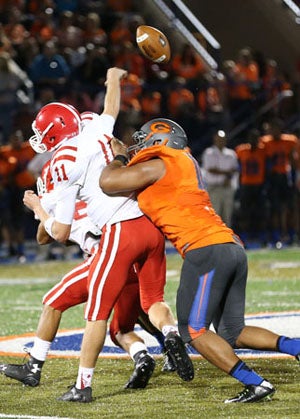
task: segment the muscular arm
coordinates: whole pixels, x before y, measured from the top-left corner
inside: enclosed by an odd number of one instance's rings
[[[164,162],[160,159],[153,159],[129,167],[123,166],[120,161],[113,161],[103,169],[99,180],[99,184],[103,191],[109,195],[119,195],[141,189],[143,189],[159,180],[165,173],[165,167]]]

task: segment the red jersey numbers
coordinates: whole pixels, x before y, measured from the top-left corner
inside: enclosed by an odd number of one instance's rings
[[[68,177],[66,173],[64,164],[60,164],[62,165],[56,166],[54,167],[54,171],[56,176],[56,180],[57,182],[66,181],[68,180]]]

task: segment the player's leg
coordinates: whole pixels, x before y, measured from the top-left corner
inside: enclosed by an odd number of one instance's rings
[[[148,260],[152,252],[160,250],[164,259],[164,240],[162,235],[147,218],[144,216],[137,219],[126,221],[112,225],[106,225],[102,234],[98,252],[94,259],[90,269],[88,281],[89,287],[89,297],[86,305],[87,333],[84,333],[78,374],[76,385],[58,399],[64,401],[88,402],[92,401],[92,391],[91,386],[94,370],[99,352],[103,347],[105,336],[101,331],[101,323],[108,319],[114,306],[126,283],[131,266],[136,262]],[[192,364],[186,352],[181,338],[170,330],[171,328],[176,329],[175,320],[169,313],[169,308],[163,301],[163,291],[165,280],[165,270],[163,284],[161,289],[161,277],[159,281],[159,293],[150,279],[156,281],[156,270],[153,262],[149,265],[147,278],[148,286],[148,292],[153,292],[154,302],[163,306],[163,310],[156,314],[158,324],[160,324],[159,316],[168,320],[172,317],[171,322],[163,325],[163,331],[172,346],[169,350],[177,354],[179,345],[181,351],[178,356],[181,364],[176,368],[182,370],[182,375],[187,369],[185,364],[188,359],[188,377],[193,369]],[[145,268],[145,264],[141,263]]]
[[[62,313],[69,308],[75,305],[85,302],[87,298],[87,278],[90,262],[90,258],[76,267],[63,277],[61,281],[57,284],[44,296],[43,301],[44,306],[39,320],[36,334],[33,346],[30,350],[30,356],[28,361],[24,364],[6,364],[0,365],[0,371],[4,373],[7,377],[15,379],[26,385],[34,387],[39,384],[41,377],[41,372],[49,351],[51,344],[55,337],[61,320]]]
[[[245,385],[245,389],[236,397],[227,400],[224,402],[252,402],[270,398],[275,391],[272,385],[238,358],[233,349],[231,339],[233,343],[244,325],[245,290],[247,275],[247,261],[242,247],[232,244],[224,244],[191,251],[187,253],[184,261],[179,289],[177,297],[177,306],[179,322],[179,329],[185,341],[189,342],[208,361],[226,373],[238,380]],[[231,315],[227,323],[229,330],[223,327],[224,321],[223,314],[220,315],[220,307],[224,307],[229,312],[231,304]],[[217,328],[217,334],[208,329],[213,320]],[[231,290],[236,289],[236,293]]]
[[[155,368],[155,361],[148,351],[144,341],[139,335],[133,331],[140,311],[139,286],[138,279],[134,269],[132,269],[127,282],[114,307],[114,313],[110,325],[110,335],[113,342],[125,350],[130,356],[134,362],[134,370],[124,388],[136,389],[139,388],[145,388]]]
[[[75,385],[68,391],[57,399],[63,401],[92,402],[92,383],[94,371],[99,354],[102,350],[105,340],[107,328],[107,321],[118,298],[127,280],[129,271],[134,262],[131,251],[134,248],[127,243],[132,240],[131,230],[127,228],[129,222],[123,222],[111,225],[107,225],[103,230],[100,242],[99,247],[90,267],[88,278],[88,297],[85,310],[86,325],[82,342],[79,367]]]
[[[140,284],[141,307],[149,316],[150,321],[155,327],[161,331],[165,338],[164,343],[166,349],[176,367],[177,373],[183,380],[188,381],[193,379],[194,375],[194,371],[192,362],[187,352],[184,344],[179,334],[175,319],[170,308],[164,301],[164,290],[166,278],[165,240],[161,232],[146,218],[143,230],[149,239],[148,244],[149,247],[146,259],[140,259],[138,275]]]
[[[158,329],[150,322],[149,317],[140,307],[140,312],[138,317],[137,322],[142,328],[150,334],[155,337],[159,344],[163,355],[163,364],[162,371],[165,372],[172,372],[176,371],[176,367],[169,353],[166,349],[164,344],[165,338],[165,337],[159,329]]]

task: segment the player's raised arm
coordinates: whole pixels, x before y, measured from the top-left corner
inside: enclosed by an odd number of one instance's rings
[[[105,84],[107,89],[104,102],[104,107],[103,114],[107,114],[112,116],[115,120],[117,118],[120,108],[121,89],[120,82],[127,75],[127,71],[116,67],[108,69]]]

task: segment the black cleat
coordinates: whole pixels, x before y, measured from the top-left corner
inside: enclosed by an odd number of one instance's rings
[[[62,401],[86,403],[92,402],[92,389],[91,387],[87,387],[83,389],[77,389],[75,385],[71,386],[69,390],[61,396],[57,398],[57,400]]]
[[[295,356],[296,359],[299,363],[300,366],[300,353]]]
[[[155,366],[155,360],[148,353],[144,354],[143,352],[135,364],[135,368],[133,373],[126,384],[124,388],[134,389],[141,388],[145,388],[149,380],[153,373]]]
[[[4,364],[0,365],[0,371],[6,376],[13,379],[17,380],[26,385],[33,387],[38,386],[40,382],[41,374],[41,368],[44,362],[34,360],[34,359],[30,358],[30,359],[27,363],[19,365],[17,364]]]
[[[187,352],[184,344],[180,336],[175,332],[169,332],[166,337],[164,343],[166,349],[176,368],[178,374],[181,379],[185,381],[191,381],[194,377],[194,369],[193,364]]]
[[[262,401],[270,401],[276,390],[268,381],[264,380],[259,386],[253,385],[249,385],[245,386],[244,390],[239,393],[234,397],[230,399],[225,400],[224,403],[252,403]]]
[[[176,367],[169,353],[168,352],[164,352],[163,355],[163,364],[162,371],[165,372],[172,372],[176,371]]]

